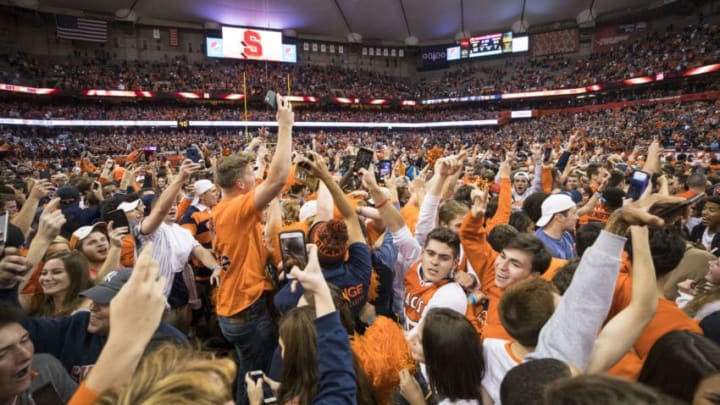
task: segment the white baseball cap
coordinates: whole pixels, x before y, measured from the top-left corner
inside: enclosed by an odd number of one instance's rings
[[[536,223],[537,227],[543,227],[549,223],[553,216],[557,213],[563,212],[577,205],[575,203],[569,195],[562,193],[557,194],[553,194],[547,197],[542,203],[541,208],[542,215]]]

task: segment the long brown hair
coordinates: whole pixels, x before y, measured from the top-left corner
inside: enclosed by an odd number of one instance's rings
[[[28,315],[35,316],[56,317],[70,314],[78,308],[84,299],[79,294],[83,291],[91,287],[91,282],[89,277],[88,262],[85,256],[80,251],[74,251],[70,252],[59,252],[48,257],[45,263],[55,259],[59,260],[63,263],[64,269],[68,276],[70,283],[69,287],[65,294],[61,307],[56,308],[52,297],[44,294],[41,289],[32,298]]]
[[[720,287],[711,283],[704,279],[702,279],[697,282],[696,290],[698,291],[694,297],[682,310],[690,316],[694,318],[698,311],[699,311],[707,304],[720,300]]]
[[[280,322],[279,329],[279,335],[284,345],[282,368],[282,382],[278,391],[278,404],[284,404],[297,400],[298,405],[308,405],[312,403],[315,396],[319,379],[319,372],[317,356],[317,334],[314,323],[315,315],[315,309],[309,305],[292,309],[287,312]]]

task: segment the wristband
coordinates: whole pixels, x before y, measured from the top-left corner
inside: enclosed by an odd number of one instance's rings
[[[477,305],[477,301],[473,293],[468,296],[470,302],[473,306]]]
[[[383,202],[376,206],[374,207],[379,210],[381,208],[385,205],[391,200],[389,199],[385,199]]]
[[[221,266],[221,265],[217,263],[211,267],[210,266],[210,270],[214,272],[216,270],[222,267]]]
[[[366,323],[368,326],[372,325],[373,321],[374,323],[375,317],[376,316],[372,316],[369,318],[368,319]]]

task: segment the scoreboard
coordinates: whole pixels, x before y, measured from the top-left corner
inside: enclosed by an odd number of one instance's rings
[[[528,51],[528,36],[513,37],[513,32],[507,32],[505,33],[497,33],[467,38],[460,39],[457,45],[447,48],[447,59],[448,61],[496,55],[507,53],[515,53]]]

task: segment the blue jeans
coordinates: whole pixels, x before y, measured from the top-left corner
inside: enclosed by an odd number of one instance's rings
[[[267,373],[274,350],[277,345],[277,331],[268,311],[265,296],[263,296],[246,309],[231,317],[219,317],[219,325],[223,335],[235,347],[237,354],[236,404],[241,405],[248,404],[245,380],[245,374],[250,371],[257,370],[262,370]]]

